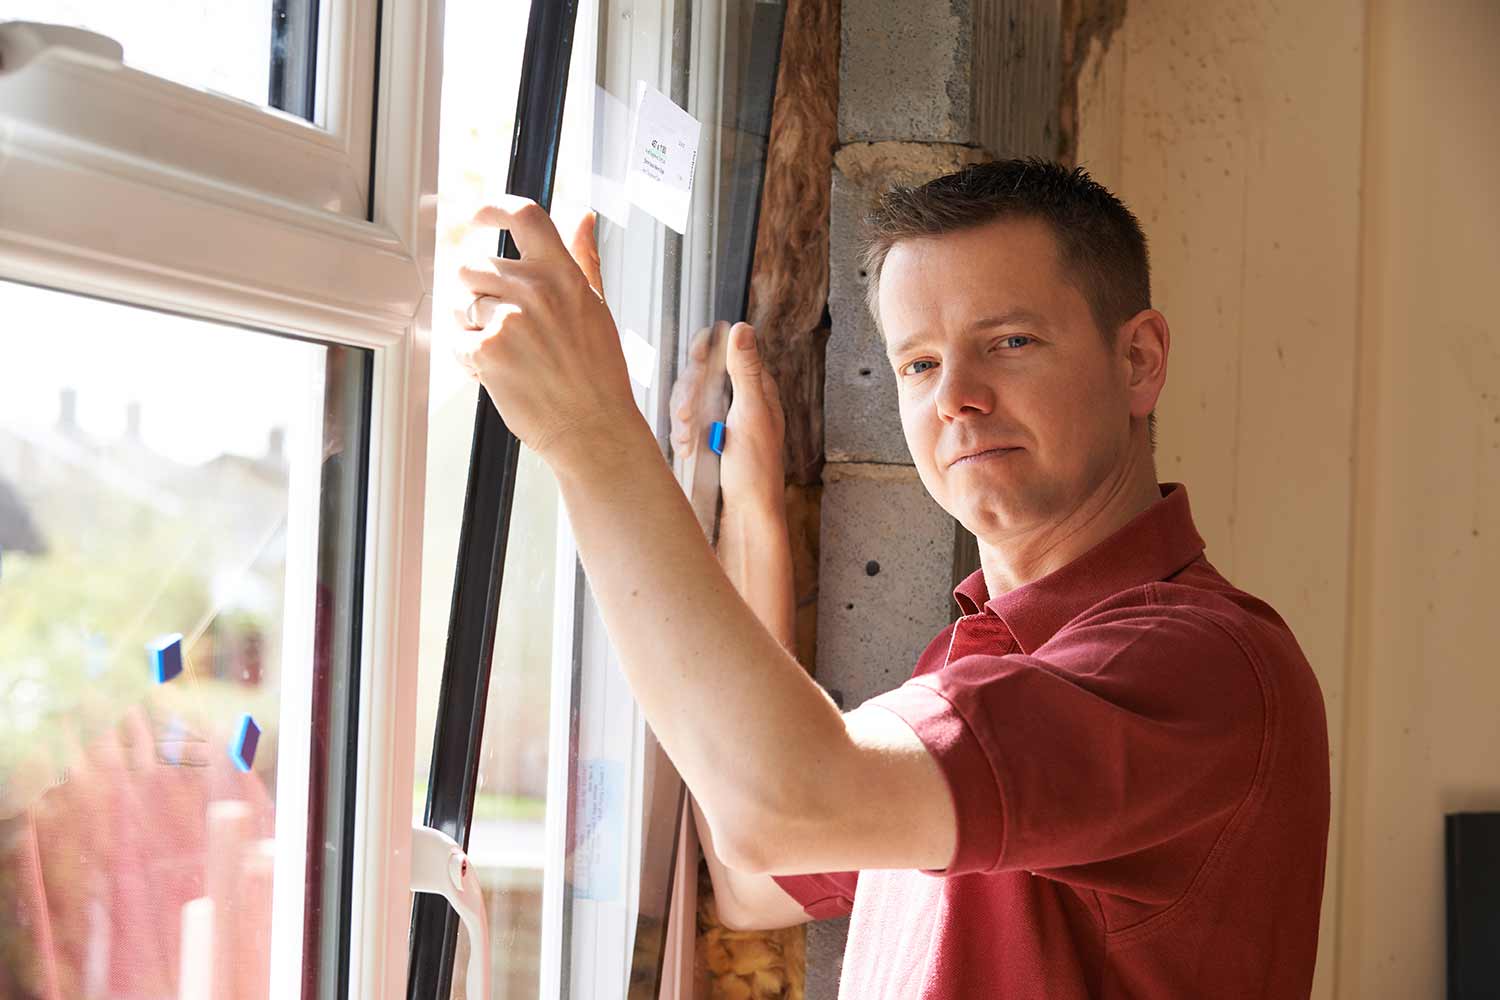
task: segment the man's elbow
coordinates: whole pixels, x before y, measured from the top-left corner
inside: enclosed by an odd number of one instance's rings
[[[828,803],[811,794],[809,789],[785,783],[775,787],[763,787],[728,804],[723,814],[723,822],[714,822],[713,829],[720,857],[728,867],[747,875],[781,874],[807,864],[811,848],[822,842],[834,825]]]
[[[728,844],[721,845],[719,855],[726,867],[746,876],[766,876],[813,870],[807,866],[818,864],[814,859],[820,852],[813,850],[821,843],[826,843],[826,838],[814,825],[782,820],[767,820],[758,824],[744,827],[742,833],[728,838]]]
[[[735,872],[746,875],[767,875],[773,873],[776,862],[767,847],[772,837],[765,835],[763,826],[737,826],[737,831],[716,844],[720,858],[725,866]]]
[[[737,873],[731,877],[738,880],[728,892],[717,880],[714,884],[713,904],[717,923],[725,929],[734,932],[759,932],[777,930],[806,923],[809,917],[798,901],[775,885],[765,876],[747,876]]]
[[[742,908],[733,899],[725,900],[715,893],[715,906],[718,923],[729,931],[746,932],[769,930],[768,921]]]
[[[711,824],[719,856],[728,867],[748,875],[779,874],[808,863],[809,849],[823,840],[836,823],[838,804],[830,800],[831,790],[828,775],[832,768],[802,769],[767,780],[738,782],[715,789]],[[832,754],[814,754],[815,759],[828,760]]]

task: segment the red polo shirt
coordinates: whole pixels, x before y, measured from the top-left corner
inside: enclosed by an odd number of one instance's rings
[[[1288,627],[1269,605],[1233,587],[1206,561],[1182,485],[1166,484],[1161,499],[1091,551],[1052,574],[991,601],[977,572],[954,593],[963,615],[927,646],[910,681],[869,701],[904,718],[931,752],[947,778],[957,815],[957,845],[948,868],[775,877],[816,918],[852,913],[840,989],[842,1000],[1014,998],[1287,998],[1308,996],[1313,973],[1330,807],[1327,729],[1321,689]]]

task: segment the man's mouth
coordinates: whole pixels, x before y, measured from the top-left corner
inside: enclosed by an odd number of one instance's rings
[[[1020,450],[1019,448],[1002,447],[1004,448],[993,448],[971,453],[961,456],[950,463],[950,467],[956,467],[999,459],[1013,452]]]

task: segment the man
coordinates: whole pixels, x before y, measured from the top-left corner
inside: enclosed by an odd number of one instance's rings
[[[909,682],[843,714],[785,651],[789,628],[785,527],[781,520],[780,418],[748,326],[735,327],[729,356],[735,396],[724,458],[724,560],[746,598],[742,600],[707,546],[634,404],[598,278],[590,224],[580,228],[571,255],[542,211],[518,199],[480,213],[478,221],[510,227],[524,260],[483,260],[462,273],[478,304],[463,357],[512,428],[555,470],[584,564],[638,702],[696,798],[720,910],[737,926],[775,926],[853,910],[840,995],[849,999],[922,997],[1294,997],[1310,992],[1330,808],[1326,724],[1320,688],[1288,628],[1269,606],[1229,585],[1204,558],[1182,485],[1156,483],[1150,418],[1165,381],[1170,336],[1164,316],[1150,306],[1146,241],[1130,211],[1084,173],[1037,161],[1001,161],[889,194],[876,209],[866,261],[871,305],[886,341],[907,442],[928,493],[978,537],[982,567],[955,591],[962,616],[926,647]]]

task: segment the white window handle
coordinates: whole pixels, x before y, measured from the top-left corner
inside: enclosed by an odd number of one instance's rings
[[[424,892],[442,895],[457,913],[469,936],[469,961],[466,978],[468,1000],[489,1000],[490,955],[486,912],[478,878],[464,851],[451,837],[441,831],[423,826],[413,826],[412,849],[411,888],[413,892]]]

